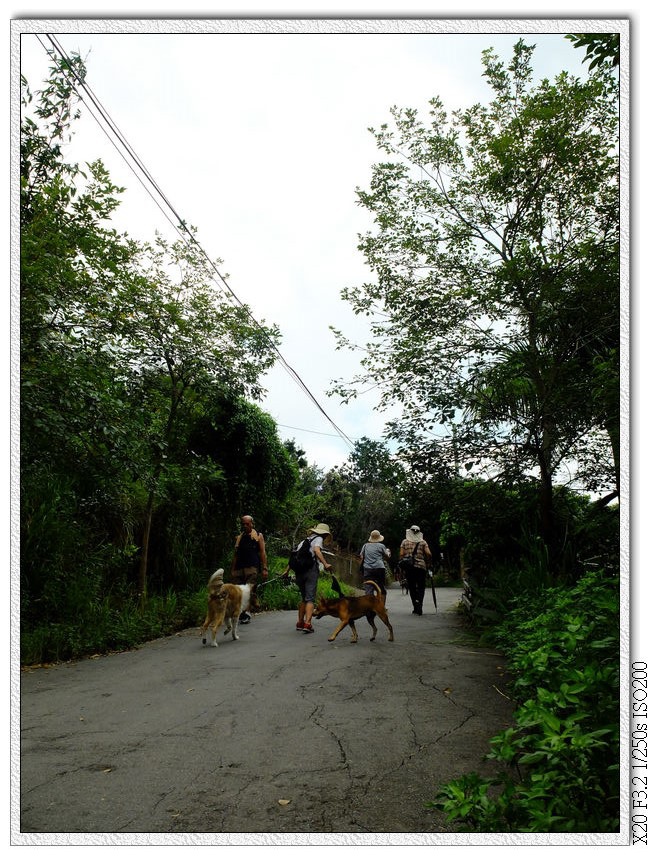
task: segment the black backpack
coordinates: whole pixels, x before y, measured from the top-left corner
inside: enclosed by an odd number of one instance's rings
[[[291,551],[288,564],[290,568],[297,575],[301,575],[310,569],[314,563],[314,558],[311,552],[311,542],[309,538],[305,538],[295,549]]]
[[[399,567],[405,571],[412,569],[415,565],[415,556],[420,542],[417,542],[411,553],[407,555],[400,559],[398,563]]]

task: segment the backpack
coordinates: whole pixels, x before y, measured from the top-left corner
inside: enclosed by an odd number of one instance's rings
[[[406,555],[401,559],[399,560],[398,564],[403,570],[408,570],[414,567],[415,563],[415,556],[420,542],[417,542],[411,553]]]
[[[297,575],[301,575],[310,569],[314,563],[314,558],[311,552],[311,542],[309,538],[305,538],[295,549],[291,551],[288,564],[290,568]]]

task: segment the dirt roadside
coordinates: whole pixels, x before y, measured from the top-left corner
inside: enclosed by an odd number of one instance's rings
[[[442,814],[425,806],[443,783],[471,771],[490,774],[484,759],[490,738],[511,723],[513,705],[505,694],[503,658],[492,649],[478,648],[465,635],[458,612],[459,589],[437,589],[438,611],[428,593],[423,616],[412,616],[410,601],[397,586],[389,591],[387,608],[396,636],[392,644],[381,621],[375,643],[365,620],[358,623],[359,642],[353,646],[345,629],[332,644],[326,640],[336,624],[330,617],[315,622],[315,634],[296,632],[294,612],[261,613],[241,629],[239,642],[220,635],[218,648],[203,647],[196,628],[153,642],[133,651],[20,673],[20,816],[13,843],[41,843],[46,832],[50,843],[80,844],[97,834],[115,836],[110,843],[164,843],[164,838],[191,837],[191,843],[270,843],[298,838],[302,844],[353,843],[390,843],[391,832],[426,844],[449,829]]]

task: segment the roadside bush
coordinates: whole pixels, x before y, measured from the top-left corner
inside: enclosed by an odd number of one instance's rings
[[[192,626],[197,604],[189,598],[184,599],[171,591],[163,596],[150,596],[144,606],[134,599],[122,599],[117,607],[114,600],[106,599],[91,606],[84,617],[79,618],[76,622],[52,622],[39,624],[31,628],[25,627],[21,628],[21,664],[28,665],[60,662],[91,655],[132,648],[147,641],[167,635],[180,628]],[[201,599],[202,609],[205,610],[205,601]]]
[[[514,716],[515,726],[494,737],[487,758],[502,767],[487,779],[473,773],[445,785],[428,807],[441,809],[462,831],[491,832],[613,832],[619,829],[619,579],[599,573],[588,574],[571,589],[548,589],[536,595],[521,598],[500,625],[490,631],[491,643],[505,653],[514,677],[511,689],[518,706]]]
[[[142,606],[139,600],[126,595],[88,602],[85,614],[73,623],[63,621],[43,623],[21,629],[21,663],[25,665],[56,663],[86,656],[133,648],[147,641],[168,635],[184,628],[199,627],[205,616],[207,601],[207,586],[181,594],[170,590],[164,594],[150,595]],[[297,609],[301,598],[298,588],[292,578],[270,580],[268,586],[259,584],[259,598],[261,610],[280,610]],[[323,576],[318,582],[318,595],[334,597],[329,576]],[[278,563],[270,559],[270,573],[279,573],[287,561]],[[354,594],[352,588],[342,583],[343,592]]]

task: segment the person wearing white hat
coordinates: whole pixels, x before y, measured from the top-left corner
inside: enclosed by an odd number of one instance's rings
[[[385,562],[390,558],[390,550],[382,543],[384,538],[378,530],[373,530],[370,534],[368,540],[362,547],[359,554],[361,558],[364,580],[371,580],[379,586],[385,602],[387,593],[385,584],[386,576]],[[374,590],[372,586],[364,586],[365,594],[373,594]]]
[[[432,555],[420,529],[418,525],[414,525],[406,529],[406,536],[400,546],[399,560],[400,567],[405,570],[410,597],[413,607],[413,614],[422,616],[422,609],[425,591],[427,570],[427,565],[432,559]]]
[[[314,560],[312,567],[304,573],[296,574],[296,582],[301,594],[301,602],[298,609],[298,621],[295,629],[307,633],[313,633],[314,629],[311,623],[314,607],[320,565],[326,570],[330,570],[333,566],[326,561],[321,550],[324,540],[331,537],[331,532],[328,524],[320,523],[309,530],[310,550]]]

